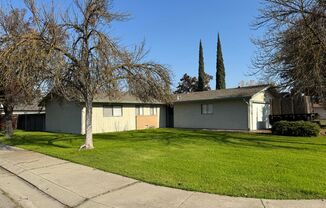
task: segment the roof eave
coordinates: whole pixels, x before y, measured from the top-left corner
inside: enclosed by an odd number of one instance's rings
[[[181,103],[194,102],[207,101],[211,101],[226,100],[230,100],[245,99],[250,99],[253,97],[251,96],[244,96],[246,97],[240,96],[242,97],[233,97],[219,98],[203,99],[190,100],[180,101],[175,101],[172,103]]]
[[[130,102],[126,101],[110,101],[112,102],[108,101],[93,101],[93,104],[110,104],[108,105],[113,104],[132,104],[147,105],[164,105],[167,103],[159,102],[144,102],[128,101]],[[84,102],[79,102],[82,104],[84,104]]]
[[[271,88],[271,86],[269,85],[267,86],[261,90],[257,92],[250,97],[251,98],[258,94]]]

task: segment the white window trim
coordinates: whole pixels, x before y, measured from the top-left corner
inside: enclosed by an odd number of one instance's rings
[[[201,115],[213,115],[214,113],[214,105],[210,103],[206,104],[201,104]],[[211,106],[211,113],[209,110],[209,106]]]
[[[109,118],[110,117],[123,117],[123,106],[121,105],[105,105],[107,106],[103,106],[103,117]],[[112,113],[112,115],[110,116],[105,116],[104,113],[104,109],[107,108],[111,109]],[[114,110],[115,108],[119,108],[121,110],[121,114],[119,115],[115,115]]]
[[[137,105],[135,109],[136,116],[143,116],[145,112],[144,111],[144,106]]]
[[[157,115],[157,107],[155,106],[150,106],[150,115],[152,116]]]
[[[116,105],[112,106],[112,111],[113,117],[122,117],[123,115],[123,106],[119,105]],[[121,110],[120,111],[120,115],[116,114],[118,115],[115,114],[115,109]]]

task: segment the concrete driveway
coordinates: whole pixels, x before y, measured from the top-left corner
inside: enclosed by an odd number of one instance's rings
[[[283,208],[326,208],[326,202],[323,200],[270,200],[232,197],[187,191],[153,185],[132,179],[109,173],[92,168],[33,152],[10,147],[2,146],[0,149],[0,207],[27,207],[29,208],[38,207],[42,208],[47,207],[51,208],[62,207],[91,208],[186,208]]]

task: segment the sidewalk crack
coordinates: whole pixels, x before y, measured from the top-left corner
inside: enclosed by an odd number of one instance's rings
[[[96,198],[104,195],[110,193],[118,191],[126,188],[137,184],[142,182],[140,181],[137,181],[130,183],[123,186],[119,187],[115,189],[110,190],[99,194],[89,198],[87,198],[75,206],[73,207],[78,207],[87,202],[87,201],[91,201]],[[102,204],[98,202],[97,202],[95,203]],[[104,205],[103,203],[102,205]]]
[[[40,167],[33,168],[26,170],[29,171],[36,170],[44,168],[53,167],[65,164],[70,163],[67,161],[65,162],[63,162],[55,164],[48,165]]]
[[[37,160],[25,161],[16,163],[15,165],[27,164],[37,162],[41,159],[35,159]]]
[[[141,181],[137,181],[130,183],[115,189],[111,189],[113,190],[106,192],[109,193],[110,193],[124,189],[131,186],[135,185],[139,183],[141,183]],[[99,196],[106,194],[104,192],[103,194],[99,194]],[[93,196],[92,198],[94,198]]]
[[[266,207],[262,199],[260,199],[260,201],[263,206],[263,208],[267,208]]]
[[[182,206],[183,205],[184,205],[186,201],[194,195],[194,193],[191,193],[178,207],[176,208],[181,208]]]

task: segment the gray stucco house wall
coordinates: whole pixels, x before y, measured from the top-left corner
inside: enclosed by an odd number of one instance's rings
[[[243,99],[231,99],[229,100],[199,101],[180,103],[176,103],[174,106],[174,126],[177,128],[198,128],[217,129],[240,130],[248,130],[248,106]],[[203,104],[213,104],[213,114],[202,114],[201,110]]]
[[[52,100],[47,102],[46,105],[46,117],[45,121],[46,125],[46,131],[52,132],[69,133],[76,134],[80,134],[82,130],[82,107],[79,103],[63,101],[63,100],[54,99]]]

